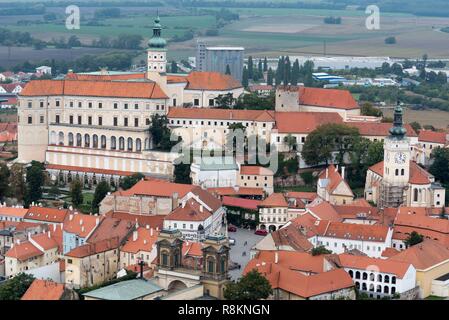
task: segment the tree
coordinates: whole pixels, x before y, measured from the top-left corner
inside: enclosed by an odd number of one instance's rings
[[[407,247],[411,247],[412,246],[420,243],[423,241],[424,237],[415,231],[412,231],[405,241],[404,242]]]
[[[432,151],[431,158],[434,160],[429,169],[429,172],[434,176],[436,180],[444,184],[449,184],[449,149],[443,148],[438,147]]]
[[[361,107],[361,114],[367,116],[369,116],[382,117],[383,113],[377,108],[373,107],[374,106],[370,103],[364,103]]]
[[[2,163],[0,163],[0,200],[2,200],[9,195],[9,183],[10,172],[6,164]]]
[[[82,185],[80,181],[76,179],[76,180],[73,181],[70,186],[70,194],[72,201],[72,205],[73,203],[74,207],[79,207],[83,202]]]
[[[249,75],[248,70],[246,66],[244,66],[242,74],[242,83],[243,87],[247,88],[249,84]]]
[[[57,184],[54,184],[50,189],[48,192],[50,196],[51,195],[55,198],[59,197],[60,193],[60,189],[58,188]]]
[[[110,192],[110,188],[109,184],[105,181],[101,181],[97,186],[95,190],[94,196],[92,202],[92,212],[94,213],[98,213],[99,211],[99,205],[106,195]]]
[[[154,148],[160,150],[165,151],[169,151],[181,140],[175,141],[171,141],[171,132],[168,126],[168,119],[166,115],[153,114],[151,118],[151,122],[149,131],[151,135]]]
[[[255,269],[253,269],[241,278],[236,282],[232,282],[228,284],[225,288],[224,293],[224,298],[228,300],[254,300],[267,299],[273,292],[273,291],[269,282],[264,276]]]
[[[411,122],[410,125],[413,129],[415,132],[420,133],[418,132],[422,129],[421,124],[415,121],[413,122]]]
[[[385,40],[385,44],[391,45],[389,44],[396,44],[396,42],[397,42],[395,37],[393,36],[389,36],[391,37],[387,37]]]
[[[81,47],[82,44],[81,43],[79,39],[76,35],[71,35],[73,36],[70,36],[67,42],[67,46],[68,48],[77,47]]]
[[[360,136],[357,128],[350,127],[342,124],[329,123],[320,126],[310,133],[307,137],[302,150],[302,156],[308,165],[316,165],[324,163],[327,164],[335,158],[336,162],[342,165],[344,164],[344,157],[351,149],[355,140]]]
[[[267,72],[267,85],[271,85],[272,86],[273,84],[274,76],[272,68],[270,67]]]
[[[228,65],[227,63],[226,68],[225,74],[227,75],[231,75],[231,72],[229,64]]]
[[[120,183],[120,187],[124,190],[127,190],[134,186],[134,185],[145,177],[142,173],[134,173],[133,175],[123,178]]]
[[[268,71],[268,66],[267,57],[265,57],[263,63],[263,71],[266,72]]]
[[[259,75],[262,75],[263,73],[263,64],[261,59],[259,59],[258,66],[258,71]]]
[[[228,109],[232,108],[235,104],[236,103],[236,99],[234,98],[232,93],[228,93],[226,94],[222,94],[218,95],[215,99],[215,106],[217,106],[219,108],[224,108]]]
[[[20,300],[35,279],[33,275],[23,273],[19,273],[14,277],[6,281],[0,287],[0,300]]]
[[[26,179],[25,205],[27,207],[34,202],[36,202],[42,198],[42,187],[44,183],[44,167],[42,163],[36,161],[32,161],[30,166],[27,168]]]
[[[193,183],[192,182],[190,175],[191,171],[190,168],[190,164],[182,163],[180,163],[175,165],[174,171],[175,183],[189,184]]]
[[[295,137],[290,134],[289,133],[286,137],[285,135],[284,141],[288,147],[290,152],[294,147],[295,147],[297,142],[296,137]]]
[[[19,201],[22,201],[25,195],[26,191],[26,186],[24,178],[25,172],[23,165],[16,163],[11,166],[9,179],[10,189],[11,194]]]
[[[348,173],[347,179],[349,183],[352,188],[360,188],[364,186],[366,177],[366,173],[369,167],[383,160],[384,154],[383,143],[380,141],[371,141],[368,139],[361,137],[355,139],[353,144],[352,149],[349,153],[351,163],[348,167],[347,173]]]
[[[249,56],[248,59],[248,77],[249,79],[253,79],[253,75],[254,69],[252,56]]]
[[[326,248],[325,246],[321,245],[313,248],[312,248],[311,252],[312,256],[316,256],[326,254],[332,254],[332,251],[327,249]]]
[[[291,74],[291,84],[295,86],[299,83],[298,82],[300,75],[300,68],[298,59],[297,58],[293,64]]]

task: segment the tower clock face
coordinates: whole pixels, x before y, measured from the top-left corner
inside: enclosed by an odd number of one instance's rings
[[[403,153],[399,153],[395,155],[395,163],[400,164],[401,164],[405,163],[406,159],[406,155]]]

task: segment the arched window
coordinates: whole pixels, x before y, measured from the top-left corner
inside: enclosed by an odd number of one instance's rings
[[[377,278],[379,278],[377,280],[378,282],[382,282],[382,276],[380,273]]]
[[[128,138],[127,141],[127,149],[128,151],[132,151],[133,149],[133,140],[132,138]]]
[[[369,275],[365,272],[364,271],[362,276],[363,278],[361,279],[366,280],[367,280],[368,276]]]
[[[119,140],[119,150],[124,150],[125,148],[125,141],[123,137],[120,137]]]
[[[391,281],[392,284],[396,284],[396,277],[394,276],[392,276]]]
[[[355,276],[356,279],[360,279],[360,272],[358,271],[356,271]]]
[[[221,273],[225,273],[227,271],[226,264],[226,258],[224,257],[221,258],[220,271]]]
[[[93,136],[93,140],[92,147],[94,148],[98,148],[98,137],[95,133]]]
[[[382,286],[381,285],[377,285],[376,293],[377,291],[377,293],[381,293],[382,291]]]
[[[370,284],[369,291],[374,292],[375,288],[374,290],[374,284]]]
[[[84,139],[84,146],[87,148],[91,147],[90,146],[90,136],[87,134],[85,134]]]
[[[362,283],[362,291],[367,291],[367,287],[366,283]]]
[[[348,272],[351,277],[352,279],[354,275],[352,270],[348,270],[350,271]]]
[[[150,148],[149,140],[147,137],[145,140],[145,145],[144,146],[145,150],[149,150]]]
[[[64,134],[63,132],[59,132],[58,137],[58,145],[64,145]]]
[[[405,172],[405,170],[403,169],[401,169],[401,176],[404,176]]]
[[[418,201],[418,190],[416,187],[413,191],[413,201],[416,201],[414,202]]]
[[[117,137],[113,136],[111,138],[111,144],[110,146],[111,150],[116,150],[116,138]]]
[[[52,131],[51,130],[50,137],[50,143],[51,145],[55,145],[56,143],[56,132]]]
[[[209,256],[207,263],[207,271],[208,273],[212,273],[216,272],[214,270],[215,266],[215,262],[214,258],[210,257]]]
[[[389,276],[387,275],[385,275],[384,280],[385,283],[389,283]]]
[[[106,149],[106,137],[107,136],[103,135],[101,137],[101,147],[102,149]]]
[[[384,294],[389,294],[389,287],[388,286],[384,286]]]
[[[69,146],[73,146],[74,144],[74,138],[73,133],[70,132],[68,135],[68,144]]]
[[[370,279],[370,281],[374,281],[375,280],[375,276],[374,273],[370,273],[370,277],[369,275]]]
[[[77,147],[81,147],[82,145],[82,137],[80,133],[77,133],[76,138],[76,145]]]
[[[394,286],[392,286],[391,289],[391,294],[395,294],[396,292],[396,290]]]
[[[161,255],[161,259],[162,257],[161,261],[163,266],[168,266],[168,254],[166,252],[162,252]]]
[[[399,169],[396,169],[395,171],[395,175],[398,176],[399,174]]]
[[[357,289],[360,289],[360,284],[357,280],[355,283]]]
[[[136,140],[136,151],[140,152],[141,150],[141,140],[142,139],[138,138]]]

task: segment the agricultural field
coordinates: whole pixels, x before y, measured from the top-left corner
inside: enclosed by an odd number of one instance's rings
[[[437,128],[442,129],[446,129],[449,124],[449,112],[435,109],[419,110],[414,110],[406,108],[404,111],[404,120],[406,123],[417,122],[423,125],[431,125]],[[393,108],[386,110],[382,110],[385,116],[393,117]]]

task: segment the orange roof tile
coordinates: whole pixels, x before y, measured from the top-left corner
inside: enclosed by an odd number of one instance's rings
[[[440,242],[445,245],[449,246],[449,220],[429,217],[429,216],[420,215],[403,213],[398,213],[394,222],[394,239],[406,239],[411,232],[415,231],[422,235],[426,238],[435,240]]]
[[[105,217],[95,229],[93,233],[89,237],[87,240],[88,243],[94,243],[113,238],[117,238],[120,243],[124,242],[135,227],[135,222],[113,218]]]
[[[396,250],[398,249],[392,248],[385,248],[381,255],[381,256],[385,258],[389,258],[399,253],[400,251]]]
[[[189,90],[216,90],[221,91],[239,88],[243,87],[241,83],[237,80],[231,76],[217,72],[203,72],[193,71],[186,77],[188,82],[186,89]]]
[[[185,196],[189,192],[193,190],[196,186],[185,184],[172,183],[164,180],[150,179],[152,180],[142,180],[137,183],[130,189],[117,192],[117,194],[122,196],[141,195],[153,196],[162,197],[172,197],[174,193],[178,193],[178,197],[181,198]]]
[[[155,229],[162,229],[163,225],[164,215],[144,215],[127,213],[127,212],[110,211],[105,214],[106,217],[115,218],[121,220],[136,222],[140,226],[144,226],[144,227],[148,226]]]
[[[419,166],[416,162],[412,161],[410,161],[410,170],[409,183],[414,184],[422,185],[423,184],[429,184],[431,183],[430,178],[432,175]],[[382,177],[383,177],[383,161],[382,161],[368,168],[370,170]]]
[[[63,223],[69,211],[68,209],[61,209],[33,206],[28,209],[28,211],[24,217],[24,219],[33,220],[52,223]]]
[[[359,107],[356,101],[352,95],[348,90],[327,89],[304,87],[300,87],[298,91],[299,93],[299,103],[302,105],[307,105],[316,106],[339,109],[349,110],[354,109],[358,109]]]
[[[446,132],[442,132],[427,130],[421,130],[418,137],[418,141],[423,142],[427,142],[436,143],[444,145],[448,143],[447,138],[447,134]]]
[[[0,216],[20,218],[24,218],[24,217],[28,211],[29,210],[24,208],[6,207],[0,206]]]
[[[65,78],[69,80],[82,80],[87,81],[85,80],[106,81],[128,80],[139,79],[145,79],[147,74],[143,73],[120,73],[116,74],[107,72],[106,74],[102,74],[74,73],[72,72],[67,74]]]
[[[144,227],[140,227],[132,233],[120,251],[127,252],[136,254],[141,251],[150,252],[153,250],[153,247],[157,241],[158,235],[159,235],[159,231],[148,229]]]
[[[187,74],[183,75],[175,74],[167,74],[167,82],[170,83],[186,83],[188,82],[187,78]]]
[[[78,96],[101,97],[137,98],[150,99],[168,99],[167,95],[162,90],[159,85],[153,82],[104,81],[74,80],[33,80],[27,84],[20,94],[20,96]]]
[[[271,176],[275,174],[269,169],[264,167],[258,166],[241,166],[240,169],[240,174],[245,175],[269,175]]]
[[[292,270],[297,271],[309,273],[321,273],[325,271],[325,260],[326,255],[320,255],[314,256],[309,253],[293,251],[275,251],[261,250],[256,254],[256,258],[261,261],[275,263],[277,253],[277,264],[284,266]]]
[[[42,233],[31,236],[31,239],[39,245],[44,251],[50,250],[55,248],[59,248],[58,242],[53,238],[51,233],[50,231]]]
[[[12,248],[11,248],[6,252],[5,257],[13,258],[17,259],[21,261],[24,261],[32,257],[35,257],[43,255],[44,253],[36,247],[29,241],[28,240],[23,242],[19,244],[14,244]]]
[[[259,196],[263,196],[264,192],[263,188],[237,187],[239,188],[227,187],[219,187],[215,188],[209,188],[207,189],[210,193],[215,194],[219,196],[226,196],[224,195],[233,196],[252,196],[254,195]]]
[[[374,207],[359,206],[349,205],[332,205],[341,218],[346,219],[361,219],[380,220],[380,215],[378,209]]]
[[[55,282],[50,280],[45,280],[35,279],[20,300],[60,300],[64,293],[64,285]]]
[[[69,214],[64,222],[63,229],[65,232],[75,234],[82,238],[86,238],[100,222],[103,217],[102,216],[98,216],[83,214],[77,213],[79,214]]]
[[[301,230],[301,227],[293,223],[286,226],[271,233],[271,236],[276,247],[278,248],[282,248],[286,246],[290,247],[297,252],[307,252],[311,250],[313,246],[308,240],[307,236],[310,235],[305,231]]]
[[[284,194],[280,193],[273,193],[261,202],[259,206],[262,207],[288,207],[288,204],[286,199],[285,198]]]
[[[183,244],[182,250],[183,256],[190,256],[199,257],[203,257],[203,251],[202,253],[203,243],[197,242],[184,241]]]
[[[361,136],[377,136],[386,137],[390,135],[389,130],[393,125],[390,123],[384,123],[362,122],[347,122],[346,125],[357,128]],[[406,131],[407,136],[412,137],[417,137],[417,135],[413,128],[409,124],[405,124],[404,127]]]
[[[338,222],[330,222],[325,230],[318,230],[318,234],[324,237],[328,237],[344,239],[353,240],[362,240],[376,242],[385,242],[389,231],[389,229],[387,226],[375,225],[359,224],[355,224]]]
[[[425,270],[443,262],[449,260],[449,248],[446,246],[434,240],[426,239],[424,241],[409,248],[389,258],[390,260],[399,261],[410,263],[418,270]]]
[[[353,196],[351,188],[349,186],[340,174],[337,169],[332,163],[328,168],[320,172],[319,177],[319,179],[328,179],[328,182],[326,186],[326,190],[330,193],[334,193],[332,192],[339,186],[341,182],[345,183]]]
[[[69,257],[78,258],[82,258],[90,256],[96,254],[112,250],[117,249],[120,245],[118,237],[114,237],[107,239],[103,240],[93,243],[88,243],[84,245],[77,247],[65,254],[65,256]]]
[[[306,207],[307,211],[312,215],[320,220],[338,221],[342,221],[342,218],[332,205],[326,201],[322,201],[320,202],[311,204]]]
[[[222,202],[223,200],[223,205],[228,206],[243,208],[257,211],[259,206],[262,201],[258,200],[247,199],[234,197],[226,196],[224,196]]]
[[[332,123],[336,123],[339,124],[343,123],[343,119],[338,113],[324,112],[275,112],[276,127],[279,133],[304,134],[309,133],[313,131],[321,125]]]
[[[338,257],[340,262],[342,266],[346,268],[350,268],[366,270],[371,270],[368,268],[374,268],[380,272],[384,273],[388,273],[396,276],[401,279],[404,277],[411,265],[410,263],[388,259],[373,258],[365,256],[352,255],[348,254],[340,254]]]
[[[223,120],[246,121],[274,122],[274,111],[260,110],[247,110],[225,109],[221,109],[215,108],[211,109],[197,108],[170,107],[167,116],[170,119],[176,118],[191,119],[200,119]]]
[[[201,205],[194,199],[188,199],[186,203],[175,209],[169,214],[165,218],[165,220],[180,221],[203,221],[211,216],[211,212]]]

